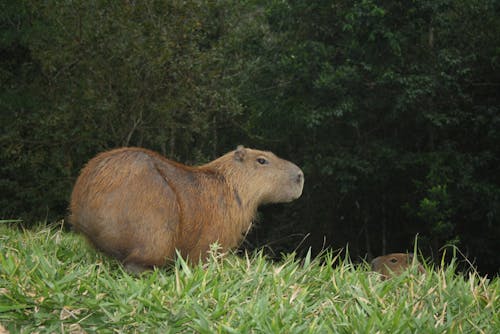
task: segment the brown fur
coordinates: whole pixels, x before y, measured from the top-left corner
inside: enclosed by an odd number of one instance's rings
[[[394,253],[380,256],[372,260],[371,264],[372,270],[377,272],[381,274],[384,279],[386,279],[400,274],[412,266],[414,261],[417,266],[420,273],[425,273],[425,270],[421,264],[414,258],[413,254],[401,253]]]
[[[9,331],[6,329],[0,324],[0,334],[9,334]]]
[[[297,166],[268,152],[239,147],[235,150],[201,167],[190,167],[167,159],[152,151],[140,148],[121,148],[102,153],[91,159],[81,172],[73,189],[70,206],[70,222],[76,230],[82,233],[100,250],[119,259],[132,271],[140,271],[153,266],[161,266],[174,259],[176,249],[183,256],[195,261],[205,257],[211,243],[218,242],[223,251],[237,247],[250,227],[259,205],[266,203],[289,202],[301,196],[304,180],[303,173]]]

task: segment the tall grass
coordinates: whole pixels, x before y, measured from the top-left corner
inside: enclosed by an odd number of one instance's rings
[[[328,252],[318,259],[299,260],[290,255],[278,263],[269,262],[261,253],[221,256],[214,252],[207,264],[189,267],[180,259],[171,270],[159,269],[136,277],[128,275],[117,262],[96,252],[79,236],[51,227],[25,231],[9,227],[0,224],[0,324],[12,333],[52,332],[71,333],[177,333],[388,333],[498,333],[500,328],[499,309],[500,282],[498,278],[488,279],[472,272],[464,276],[455,274],[454,265],[438,270],[429,269],[425,276],[411,271],[393,279],[383,281],[365,265],[356,266],[348,261]]]

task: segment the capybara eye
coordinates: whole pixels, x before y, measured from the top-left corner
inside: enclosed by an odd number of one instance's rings
[[[257,161],[259,164],[264,165],[264,164],[268,164],[268,160],[267,160],[264,158],[258,158]]]
[[[395,258],[391,258],[390,261],[392,263],[396,263],[397,261],[397,259]]]

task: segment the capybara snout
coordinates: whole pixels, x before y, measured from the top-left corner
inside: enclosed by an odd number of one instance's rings
[[[294,200],[300,197],[301,196],[304,184],[304,174],[302,170],[294,164],[290,164],[293,165],[288,168],[292,171],[289,174],[292,185],[291,190],[291,192],[288,200],[284,199],[283,201],[285,202],[289,202]],[[294,183],[296,187],[294,189],[293,185]]]
[[[300,167],[269,152],[239,146],[234,150],[203,166],[191,167],[169,160],[155,152],[140,148],[121,148],[102,153],[91,159],[81,172],[76,182],[71,196],[70,209],[70,222],[76,230],[82,233],[100,250],[119,259],[129,268],[138,271],[154,266],[160,266],[174,259],[177,250],[184,257],[194,261],[205,257],[211,243],[218,242],[223,251],[236,247],[250,227],[259,204],[289,202],[300,197],[304,186],[304,175]]]

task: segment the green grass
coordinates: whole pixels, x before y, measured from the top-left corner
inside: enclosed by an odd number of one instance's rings
[[[117,262],[96,252],[80,237],[53,227],[24,231],[0,223],[0,324],[12,333],[50,332],[63,333],[150,333],[189,332],[206,333],[481,333],[498,333],[500,328],[499,309],[500,282],[498,278],[489,280],[471,272],[465,277],[454,273],[453,266],[419,275],[409,272],[391,280],[383,281],[365,265],[356,266],[329,253],[324,254],[321,260],[307,258],[302,262],[290,256],[279,263],[270,262],[260,253],[240,256],[232,255],[221,257],[215,253],[207,264],[190,267],[180,260],[171,270],[156,270],[137,277],[128,275]]]

